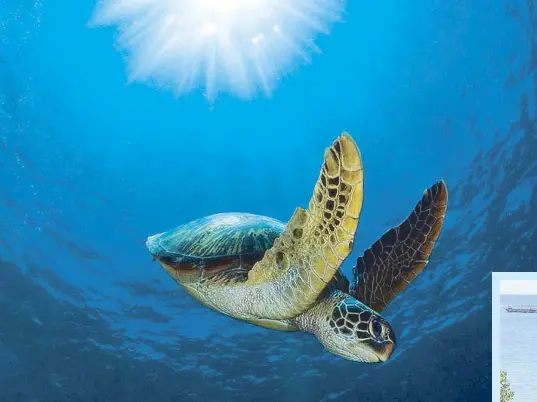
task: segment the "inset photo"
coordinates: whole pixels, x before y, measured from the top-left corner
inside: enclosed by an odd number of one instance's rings
[[[493,288],[494,299],[493,304],[493,370],[496,381],[495,388],[499,385],[499,399],[494,399],[503,402],[535,402],[537,393],[537,273],[494,273]]]

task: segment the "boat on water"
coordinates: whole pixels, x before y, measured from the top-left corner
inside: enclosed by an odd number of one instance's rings
[[[517,306],[509,306],[503,310],[507,311],[505,312],[514,313],[537,313],[537,306],[529,305],[519,305]]]

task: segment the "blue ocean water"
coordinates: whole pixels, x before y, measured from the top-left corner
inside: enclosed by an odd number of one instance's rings
[[[537,394],[537,353],[535,349],[535,345],[537,341],[537,314],[531,314],[509,313],[505,312],[504,307],[511,305],[537,305],[537,296],[533,295],[502,295],[500,299],[501,307],[502,308],[500,322],[500,343],[501,347],[500,360],[501,369],[508,373],[508,379],[511,385],[511,389],[515,394],[515,402],[530,402],[534,401]]]
[[[88,29],[87,24],[95,2],[48,0],[0,0],[0,401],[370,401],[486,401],[491,399],[491,271],[535,271],[537,152],[535,63],[537,16],[534,1],[481,0],[449,2],[439,0],[348,2],[344,23],[337,24],[330,35],[318,39],[323,53],[282,82],[270,99],[261,96],[248,102],[225,96],[211,108],[199,92],[177,99],[167,90],[136,83],[128,84],[123,58],[113,47],[114,28]],[[426,271],[384,312],[397,333],[398,347],[391,361],[377,365],[356,364],[332,356],[309,334],[272,332],[234,321],[204,308],[181,290],[149,256],[143,244],[147,236],[209,214],[230,211],[252,212],[287,221],[297,206],[306,206],[322,162],[323,151],[343,129],[350,131],[359,146],[364,160],[365,200],[354,250],[342,268],[347,277],[361,252],[411,211],[425,189],[442,177],[451,191],[445,227]]]

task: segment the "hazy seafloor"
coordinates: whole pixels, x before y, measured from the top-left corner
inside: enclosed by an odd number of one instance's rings
[[[92,4],[30,1],[0,3],[0,401],[320,401],[491,401],[491,271],[533,271],[537,253],[537,133],[536,94],[537,14],[534,1],[414,2],[412,7],[393,1],[381,5],[349,4],[345,23],[321,44],[325,54],[284,83],[273,99],[243,103],[227,99],[208,113],[204,100],[172,100],[168,93],[140,85],[125,86],[124,67],[110,45],[113,30],[89,31],[85,26]],[[355,364],[328,355],[312,336],[265,331],[216,315],[187,297],[148,256],[143,245],[146,236],[211,213],[239,210],[288,219],[296,206],[306,204],[319,169],[323,150],[343,128],[353,133],[365,159],[366,195],[356,246],[344,269],[348,275],[358,255],[385,231],[408,214],[424,189],[443,176],[450,189],[449,209],[444,230],[427,270],[384,312],[397,332],[398,348],[392,360],[382,365]],[[365,33],[372,35],[362,44],[355,40]]]
[[[523,295],[502,295],[500,301],[501,305],[500,326],[500,366],[502,370],[507,372],[511,390],[515,393],[515,402],[533,402],[537,393],[537,351],[534,346],[537,342],[537,314],[506,313],[504,308],[510,305],[537,305],[537,296]]]

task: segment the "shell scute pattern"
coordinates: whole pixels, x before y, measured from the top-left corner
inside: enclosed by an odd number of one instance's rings
[[[248,279],[248,273],[255,263],[261,259],[266,251],[272,247],[276,238],[286,229],[284,224],[272,218],[250,214],[234,213],[225,213],[208,216],[178,227],[163,234],[159,238],[159,244],[163,251],[159,259],[176,271],[178,276],[188,276],[190,282],[206,283],[208,280],[221,283],[244,282]]]

